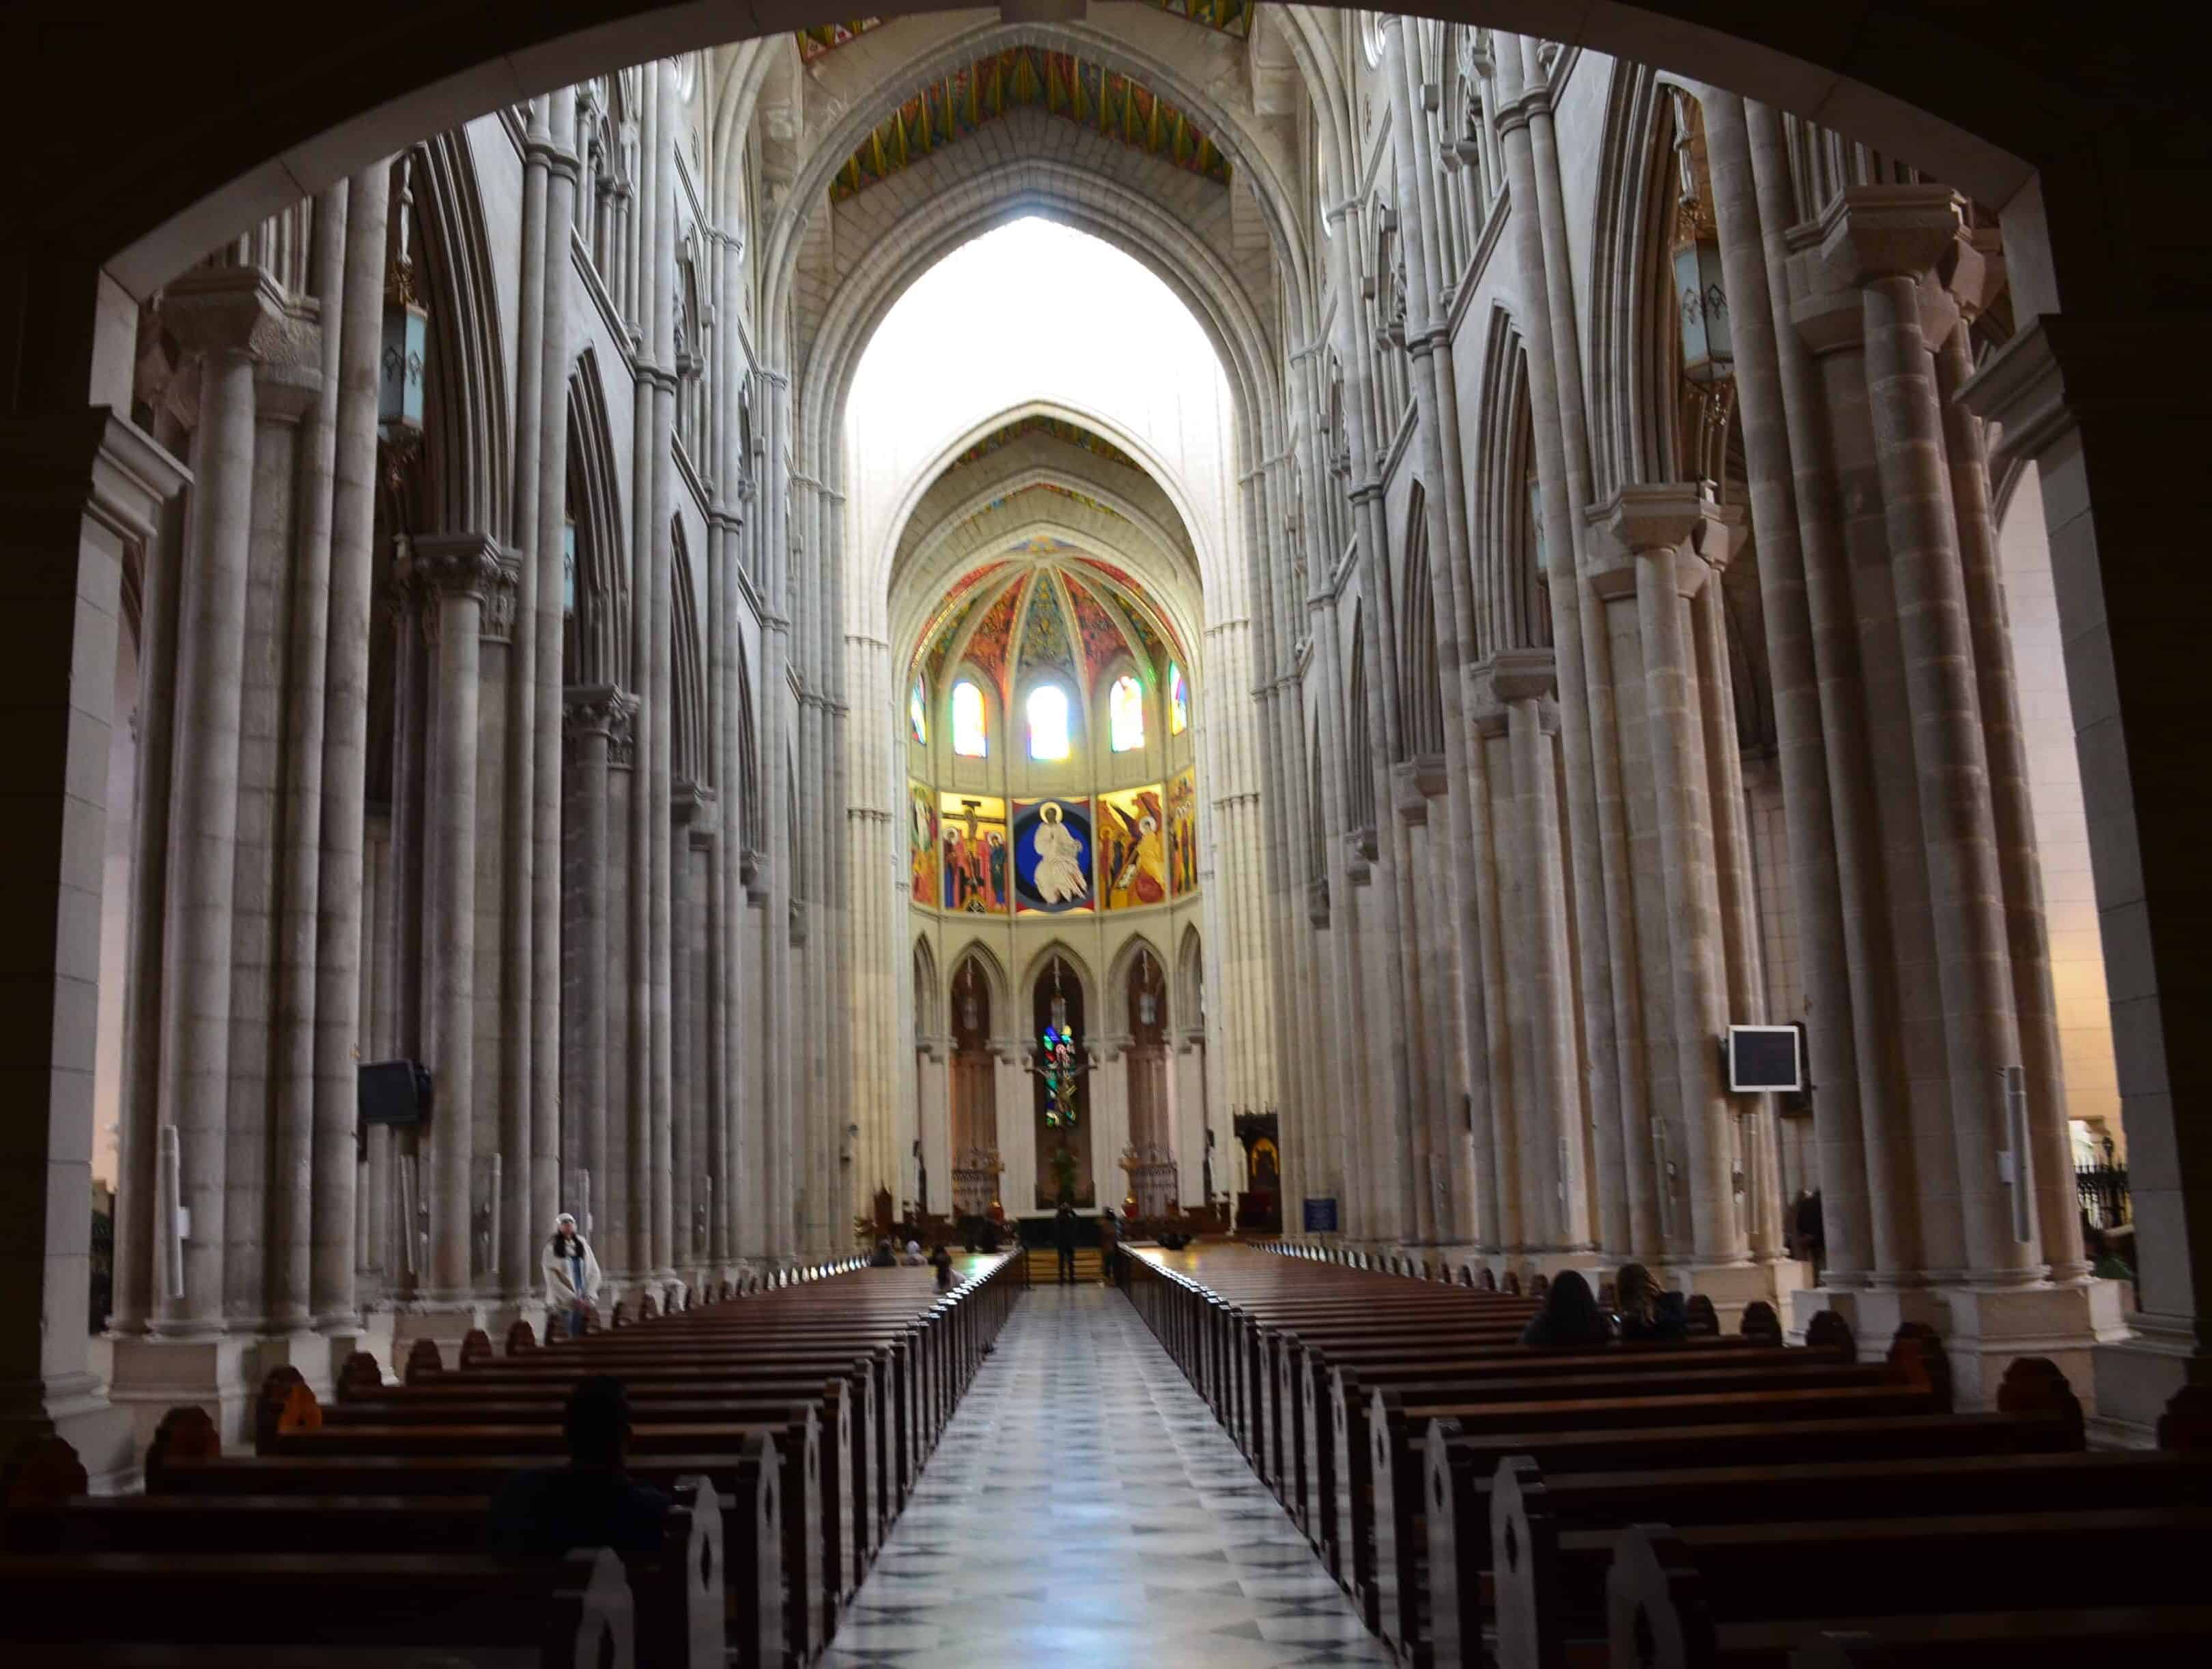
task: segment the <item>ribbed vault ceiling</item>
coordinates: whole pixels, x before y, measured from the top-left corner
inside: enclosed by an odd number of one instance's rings
[[[1230,182],[1230,164],[1211,139],[1182,110],[1133,78],[1075,54],[1022,46],[990,54],[924,85],[879,121],[831,179],[830,200],[840,203],[1016,109],[1035,109],[1091,128],[1224,186]]]

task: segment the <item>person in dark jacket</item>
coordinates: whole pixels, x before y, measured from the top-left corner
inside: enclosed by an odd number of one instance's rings
[[[1687,1313],[1684,1297],[1678,1292],[1662,1290],[1646,1267],[1639,1263],[1623,1265],[1616,1278],[1620,1337],[1625,1340],[1680,1339],[1687,1335]]]
[[[626,1388],[619,1379],[596,1375],[578,1381],[571,1394],[563,1426],[570,1459],[565,1467],[526,1471],[509,1478],[494,1499],[489,1521],[494,1551],[516,1557],[559,1557],[574,1549],[606,1547],[624,1553],[649,1553],[659,1549],[671,1501],[662,1491],[631,1479],[623,1465],[630,1424]]]
[[[1060,1284],[1074,1284],[1077,1215],[1070,1204],[1062,1203],[1055,1215],[1054,1231],[1058,1256],[1058,1280]]]
[[[1520,1341],[1528,1345],[1553,1348],[1566,1348],[1604,1344],[1612,1338],[1609,1320],[1599,1306],[1584,1276],[1572,1269],[1563,1271],[1553,1279],[1540,1310],[1529,1320]]]
[[[940,1292],[951,1290],[955,1283],[953,1262],[948,1248],[941,1243],[933,1249],[929,1260],[935,1271],[936,1289]]]
[[[891,1268],[898,1266],[898,1261],[891,1241],[887,1236],[879,1240],[867,1265],[872,1268]]]

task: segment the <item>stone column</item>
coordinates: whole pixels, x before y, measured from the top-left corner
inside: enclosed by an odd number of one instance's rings
[[[1605,606],[1578,576],[1587,531],[1581,512],[1593,498],[1578,339],[1549,93],[1533,41],[1500,41],[1498,128],[1510,179],[1520,282],[1532,300],[1525,332],[1533,439],[1540,492],[1548,598],[1558,671],[1573,875],[1585,922],[1603,913],[1605,937],[1582,934],[1583,1002],[1587,1011],[1609,1004],[1613,1017],[1614,1058],[1593,1062],[1594,1072],[1615,1075],[1626,1199],[1626,1243],[1608,1250],[1645,1253],[1659,1246],[1661,1217],[1652,1130],[1658,1115],[1650,1094],[1644,980],[1648,961],[1639,939]]]
[[[1957,530],[1945,473],[1942,418],[1930,345],[1956,325],[1956,306],[1929,281],[1938,264],[1954,258],[1965,235],[1959,198],[1944,186],[1848,187],[1824,225],[1820,258],[1834,278],[1857,289],[1863,313],[1865,368],[1889,549],[1943,1010],[1956,1191],[1921,1178],[1929,1209],[1958,1211],[1966,1259],[1978,1283],[2021,1284],[2036,1274],[2033,1243],[2014,1238],[1997,1156],[2012,1146],[2005,1130],[2001,1073],[2020,1061],[2003,900]],[[2025,1185],[2027,1156],[2014,1157]]]
[[[1625,487],[1592,513],[1593,533],[1601,533],[1589,577],[1601,593],[1632,586],[1642,658],[1642,699],[1654,793],[1659,890],[1664,895],[1672,984],[1673,1044],[1686,1152],[1673,1157],[1686,1165],[1691,1214],[1689,1247],[1699,1265],[1739,1263],[1746,1253],[1734,1188],[1733,1114],[1722,1081],[1719,1043],[1727,1023],[1727,968],[1718,894],[1713,817],[1701,703],[1713,697],[1698,681],[1687,605],[1725,564],[1729,530],[1723,512],[1694,485]]]
[[[1005,1168],[999,1179],[1000,1196],[1005,1215],[1010,1220],[1036,1212],[1037,1155],[1032,1085],[1022,1065],[1027,1048],[1026,1038],[1019,1035],[991,1040],[995,1060],[995,1100],[1000,1152]]]
[[[1505,920],[1507,910],[1534,890],[1518,877],[1521,842],[1516,839],[1512,762],[1506,705],[1498,697],[1494,669],[1486,669],[1480,694],[1472,708],[1474,781],[1479,797],[1474,811],[1477,915],[1482,975],[1488,987],[1485,1047],[1491,1093],[1487,1124],[1477,1129],[1477,1158],[1489,1203],[1482,1241],[1488,1250],[1519,1251],[1533,1242],[1526,1229],[1522,1180],[1524,1155],[1534,1163],[1534,1151],[1521,1132],[1522,1059],[1528,1052],[1528,1004],[1532,982],[1515,977],[1519,958],[1532,941],[1517,923]]]
[[[560,1210],[562,1125],[566,1115],[559,1095],[562,977],[561,823],[564,702],[562,559],[568,483],[568,406],[571,349],[571,236],[580,167],[575,150],[575,96],[563,88],[549,96],[545,147],[547,237],[544,263],[537,516],[538,576],[534,620],[520,629],[534,632],[532,712],[532,865],[529,1142],[526,1234],[523,1245],[525,1286],[537,1280],[536,1244]]]
[[[2142,1303],[2126,1338],[2103,1332],[2094,1359],[2097,1425],[2112,1441],[2147,1445],[2170,1398],[2185,1393],[2201,1411],[2212,1367],[2212,1123],[2201,1116],[2208,1058],[2188,1044],[2207,1009],[2201,925],[2212,912],[2200,847],[2204,782],[2196,750],[2177,743],[2201,727],[2202,680],[2176,674],[2203,658],[2201,542],[2191,519],[2172,513],[2176,465],[2202,456],[2207,432],[2202,382],[2182,375],[2145,382],[2145,364],[2201,365],[2211,335],[2201,314],[2081,316],[2046,310],[2031,319],[1960,391],[1968,407],[1996,424],[1996,463],[2037,462],[2050,536],[2089,828],[2129,1150]]]
[[[550,364],[544,350],[545,270],[550,246],[565,260],[568,228],[550,225],[546,213],[547,98],[527,101],[518,258],[512,533],[520,558],[515,626],[508,649],[501,756],[503,795],[497,865],[500,950],[498,1047],[500,1229],[492,1283],[507,1309],[520,1305],[538,1283],[533,1244],[552,1227],[531,1218],[537,910],[537,624],[550,529],[540,525],[543,496],[541,446],[547,411],[542,385],[549,372],[565,385],[565,367]]]
[[[1956,397],[1974,373],[1967,328],[1986,294],[1968,293],[1966,273],[1976,273],[1981,292],[1994,290],[1996,261],[1961,261],[1949,283],[1966,312],[1936,354],[1938,388],[1973,650],[1976,688],[1990,768],[1989,787],[2003,890],[2014,1007],[2027,1090],[2037,1230],[2042,1258],[2052,1279],[2077,1282],[2090,1272],[2082,1242],[2063,1064],[2021,713],[1982,423]],[[1975,234],[1974,250],[1996,243],[1993,233]]]
[[[1870,1256],[1865,1141],[1862,1131],[1853,1004],[1821,696],[1806,574],[1807,552],[1793,489],[1795,435],[1789,420],[1773,291],[1770,282],[1745,106],[1736,95],[1706,89],[1701,96],[1721,256],[1729,295],[1739,408],[1749,476],[1749,496],[1772,683],[1790,877],[1802,980],[1829,1285],[1857,1285]],[[1788,345],[1802,355],[1793,331]]]
[[[271,1332],[300,1334],[313,1320],[311,1265],[319,1233],[337,1236],[336,1262],[350,1268],[353,1225],[350,1211],[326,1228],[315,1220],[316,1120],[315,1065],[330,588],[332,569],[333,501],[348,192],[343,181],[313,198],[310,257],[312,290],[318,306],[318,383],[295,436],[289,638],[277,744],[282,752],[273,839],[277,902],[271,1021],[275,1166],[270,1217],[269,1323]],[[318,1363],[311,1351],[295,1351],[312,1386],[327,1386],[331,1364],[325,1345]],[[258,1368],[273,1366],[274,1350],[264,1349]]]
[[[917,1137],[921,1147],[921,1162],[928,1178],[931,1209],[950,1216],[955,1214],[953,1170],[959,1159],[952,1138],[953,1060],[950,1038],[941,1035],[926,1035],[917,1039],[915,1048]]]
[[[184,488],[186,473],[144,434],[105,407],[0,419],[0,652],[17,748],[9,812],[15,869],[8,883],[13,930],[0,938],[0,970],[12,995],[0,1012],[0,1055],[9,1069],[9,1114],[0,1124],[0,1185],[15,1204],[0,1220],[0,1265],[13,1299],[0,1309],[0,1453],[28,1437],[56,1433],[71,1443],[95,1481],[112,1488],[135,1464],[129,1423],[107,1405],[88,1362],[89,1191],[107,756],[125,549],[155,539],[161,505]],[[216,379],[216,404],[251,400],[250,364]],[[232,452],[216,460],[218,477],[236,465],[235,444],[250,430],[224,420]],[[157,1314],[173,1324],[190,1320],[156,1290]],[[179,824],[179,839],[206,840],[210,831],[199,819]],[[204,778],[205,761],[185,759],[179,768]],[[137,1207],[152,1220],[151,1199]]]
[[[570,1044],[578,1055],[576,1077],[581,1093],[568,1115],[582,1126],[576,1146],[589,1176],[590,1198],[566,1202],[592,1233],[607,1215],[610,1182],[606,1122],[612,1089],[607,1070],[611,998],[607,973],[609,923],[609,763],[612,735],[629,723],[636,699],[610,685],[574,688],[567,695],[568,725],[573,740],[580,822],[576,879],[579,942],[575,947],[578,993]]]
[[[364,960],[366,777],[377,455],[377,410],[390,166],[380,162],[355,174],[348,183],[343,295],[337,319],[325,312],[323,328],[338,335],[327,660],[324,683],[323,786],[317,933],[313,1216],[316,1228],[309,1274],[314,1325],[336,1338],[346,1337],[358,1318],[346,1226],[355,1216],[358,1065],[379,1057],[359,1047]],[[388,1176],[390,1132],[378,1132]]]
[[[1492,662],[1492,683],[1497,699],[1505,705],[1513,799],[1517,808],[1524,911],[1517,927],[1528,974],[1530,1092],[1535,1114],[1529,1156],[1546,1188],[1544,1243],[1551,1249],[1572,1254],[1592,1247],[1588,1130],[1580,1089],[1574,1005],[1573,969],[1566,912],[1568,892],[1554,747],[1559,723],[1552,654],[1547,651],[1501,651]]]
[[[423,592],[423,625],[434,645],[434,664],[427,836],[428,868],[427,1056],[436,1081],[431,1125],[430,1261],[425,1296],[438,1308],[465,1308],[471,1294],[471,1169],[474,1153],[471,1098],[474,1080],[476,861],[480,640],[492,594],[511,583],[515,566],[486,535],[453,534],[416,537],[407,555],[404,577]]]
[[[175,740],[179,612],[187,517],[186,495],[180,491],[157,506],[158,531],[143,544],[137,775],[133,801],[137,812],[125,986],[114,1263],[114,1299],[109,1329],[122,1337],[145,1333],[156,1293],[156,1205],[159,1175],[160,1018],[162,1001],[167,877]]]
[[[1097,1205],[1121,1211],[1125,1197],[1133,1193],[1135,1177],[1121,1162],[1131,1144],[1128,1036],[1125,1033],[1093,1036],[1089,1046],[1097,1068],[1091,1076],[1089,1114],[1093,1127],[1088,1135]]]
[[[240,733],[253,481],[257,358],[280,332],[284,305],[274,285],[256,269],[208,270],[171,288],[164,302],[173,331],[202,351],[199,419],[194,436],[195,485],[183,599],[177,703],[179,722],[171,827],[161,1029],[161,1123],[177,1130],[177,1199],[187,1217],[180,1270],[168,1250],[177,1243],[157,1216],[155,1335],[173,1338],[209,1338],[222,1331],[232,970],[232,912],[238,818]]]

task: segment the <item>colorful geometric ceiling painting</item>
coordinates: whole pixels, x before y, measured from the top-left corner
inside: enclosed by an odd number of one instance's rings
[[[824,25],[797,31],[796,39],[802,63],[809,64],[878,27],[884,20],[872,17]],[[1195,0],[1195,3],[1225,3],[1225,0]]]
[[[1118,511],[1082,493],[1048,482],[1035,482],[1023,487],[1012,494],[1004,495],[988,501],[964,521],[963,525],[971,525],[1000,511],[1028,494],[1040,491],[1053,494],[1083,506],[1103,516],[1126,521]]]
[[[948,680],[957,682],[962,667],[971,667],[994,686],[1000,701],[1011,700],[1034,666],[1075,674],[1085,690],[1096,695],[1109,675],[1133,661],[1147,689],[1164,690],[1171,664],[1188,668],[1150,592],[1123,571],[1060,541],[1039,537],[1037,551],[1021,550],[1012,562],[1001,558],[952,581],[931,626],[920,640],[910,676],[922,679],[927,703],[943,699]]]
[[[1025,664],[1072,667],[1073,664],[1067,628],[1054,586],[1042,574],[1032,592],[1021,650],[1021,660]]]
[[[961,575],[949,587],[939,606],[935,621],[920,641],[931,646],[927,652],[927,676],[933,687],[937,683],[945,654],[977,599],[969,594],[982,579],[997,573],[1006,565],[1002,561],[984,564]]]
[[[1243,39],[1249,38],[1254,8],[1253,0],[1150,0],[1150,4],[1200,25]]]
[[[1093,555],[1086,555],[1080,558],[1086,565],[1095,568],[1124,589],[1133,592],[1140,590],[1136,582],[1123,570],[1113,564]]]
[[[924,87],[881,121],[834,177],[829,191],[832,203],[843,201],[1015,108],[1031,107],[1088,127],[1220,185],[1229,184],[1231,165],[1186,113],[1140,83],[1073,54],[1019,46],[976,61]]]
[[[1128,616],[1143,646],[1144,653],[1139,657],[1140,660],[1148,660],[1158,678],[1164,680],[1171,657],[1163,643],[1147,611],[1140,608],[1128,610]]]
[[[1091,592],[1062,573],[1084,653],[1084,676],[1086,687],[1094,687],[1103,670],[1117,660],[1127,645],[1124,629],[1115,623],[1114,616]]]
[[[1006,587],[988,610],[966,646],[963,658],[982,671],[998,687],[1002,698],[1006,695],[1011,634],[1024,585],[1018,580]]]
[[[1003,446],[1030,434],[1042,432],[1133,470],[1141,468],[1133,459],[1088,428],[1054,416],[1038,414],[1024,416],[994,430],[956,457],[947,467],[949,470],[974,464]]]

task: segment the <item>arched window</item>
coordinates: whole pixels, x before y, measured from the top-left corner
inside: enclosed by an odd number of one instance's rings
[[[1188,724],[1188,701],[1187,685],[1178,665],[1170,662],[1169,684],[1169,729],[1171,736],[1179,736],[1187,730]]]
[[[1030,732],[1029,750],[1031,759],[1045,762],[1066,760],[1071,755],[1071,727],[1068,700],[1066,692],[1054,683],[1041,683],[1032,690],[1028,699],[1027,712]]]
[[[910,691],[908,712],[911,738],[914,743],[926,744],[928,739],[927,703],[923,682],[917,677]]]
[[[1117,678],[1110,688],[1109,706],[1111,750],[1117,754],[1141,749],[1146,743],[1144,703],[1141,687],[1133,677],[1126,676]]]
[[[953,750],[957,756],[982,758],[988,752],[984,701],[980,689],[970,681],[963,680],[955,686],[952,700]]]

